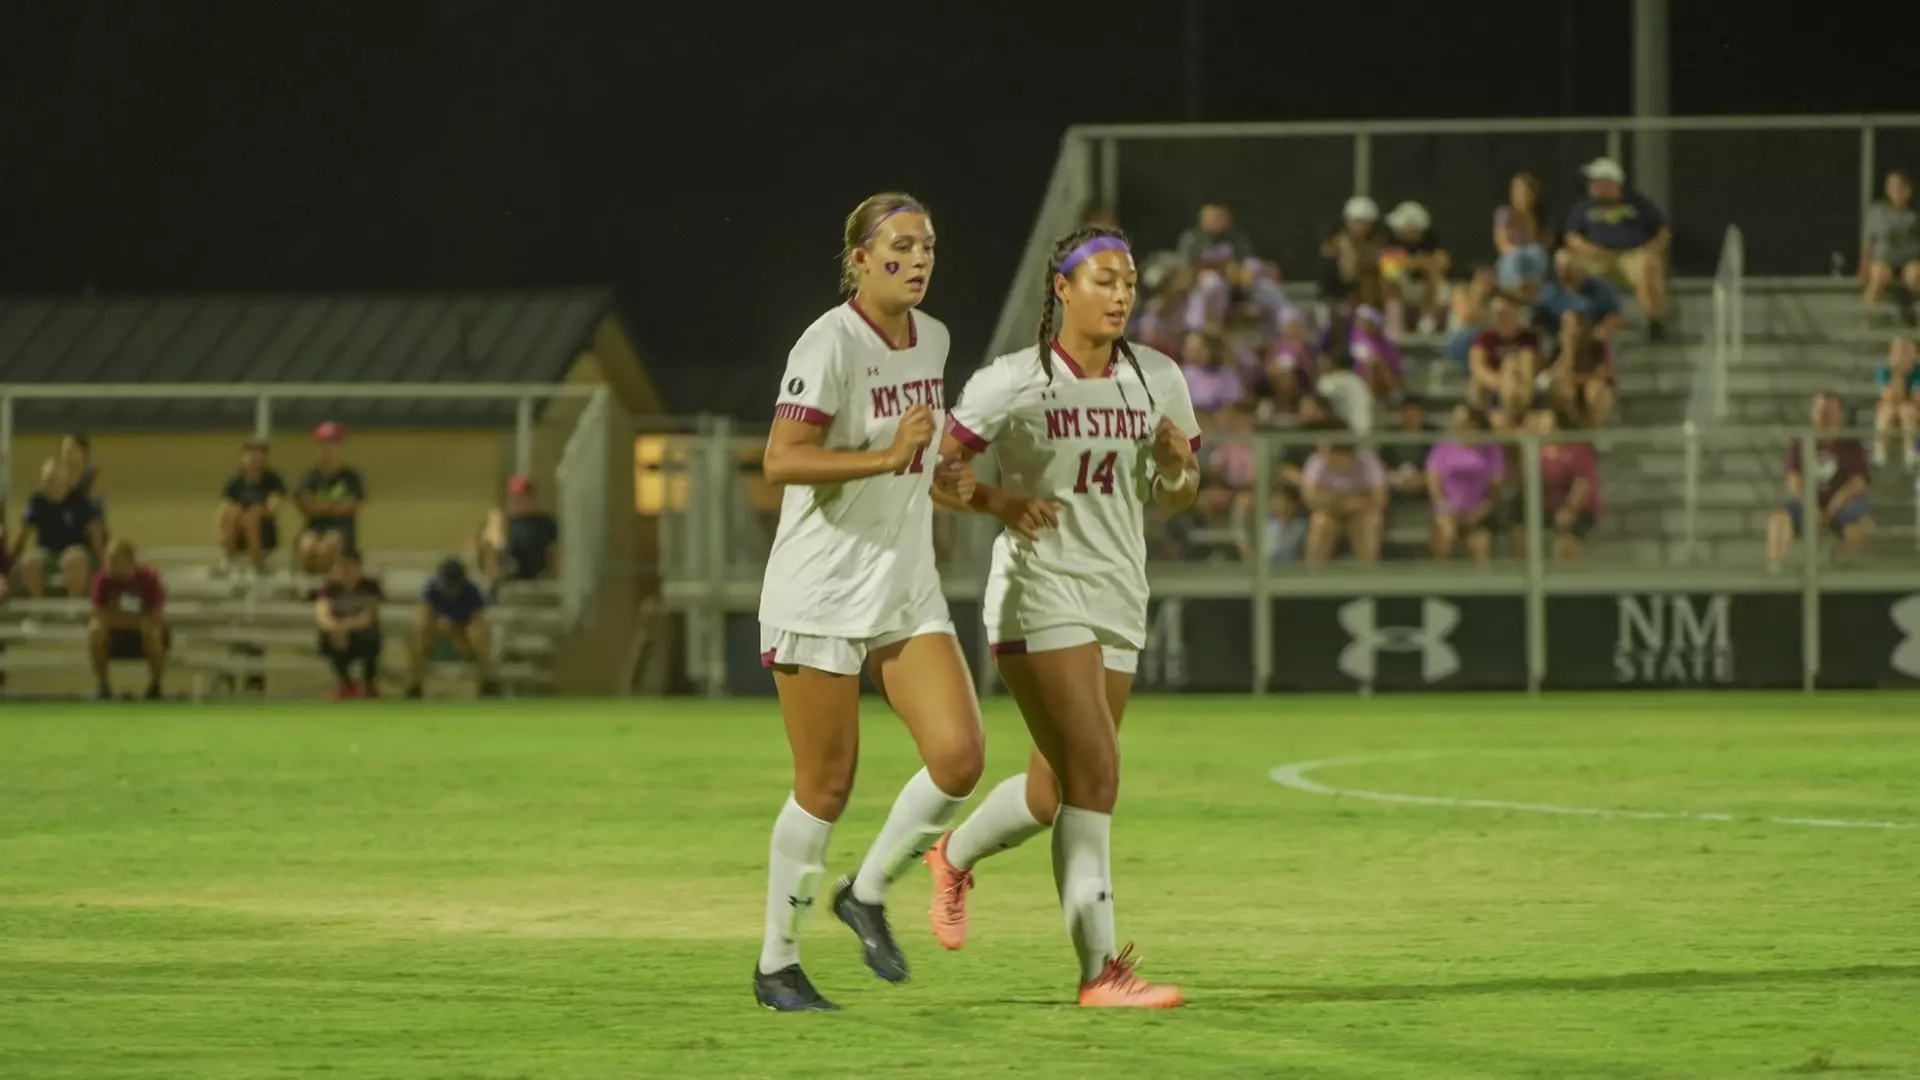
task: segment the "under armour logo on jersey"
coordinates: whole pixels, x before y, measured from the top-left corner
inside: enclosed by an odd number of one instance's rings
[[[1422,623],[1419,627],[1379,626],[1376,602],[1370,598],[1351,601],[1339,610],[1338,621],[1353,640],[1340,653],[1337,666],[1340,671],[1359,682],[1369,684],[1375,680],[1379,653],[1420,653],[1424,682],[1438,682],[1457,672],[1460,667],[1459,654],[1448,642],[1462,619],[1458,607],[1443,600],[1427,598],[1422,601]]]
[[[790,907],[797,908],[809,908],[813,905],[814,901],[812,897],[803,898],[796,896],[790,895],[788,899]]]
[[[1895,602],[1890,608],[1890,617],[1895,626],[1903,633],[1891,656],[1891,664],[1894,670],[1911,677],[1920,678],[1920,594],[1907,596]]]
[[[789,379],[786,384],[786,389],[789,394],[797,396],[803,392],[806,384],[800,377],[796,376]]]
[[[876,366],[871,366],[866,369],[866,374],[870,377],[876,377],[880,375],[881,369]]]

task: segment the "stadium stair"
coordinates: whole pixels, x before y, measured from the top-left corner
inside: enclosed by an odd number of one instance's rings
[[[1851,427],[1871,427],[1874,396],[1873,371],[1884,358],[1893,329],[1863,329],[1857,288],[1850,279],[1748,279],[1743,307],[1744,345],[1741,363],[1728,369],[1728,403],[1723,428],[1807,424],[1811,396],[1822,389],[1838,392],[1849,407]],[[1700,435],[1700,475],[1693,561],[1756,567],[1763,563],[1766,520],[1783,496],[1784,441],[1703,430]],[[1603,456],[1607,520],[1596,539],[1616,558],[1648,563],[1685,561],[1687,453],[1682,442],[1670,437],[1659,443],[1626,443],[1610,447]],[[1675,332],[1665,344],[1635,343],[1623,351],[1619,369],[1621,423],[1672,430],[1686,421],[1696,373],[1713,347],[1702,331],[1714,325],[1710,280],[1675,281]],[[1878,560],[1913,556],[1915,513],[1914,480],[1897,462],[1875,474],[1870,490],[1881,531],[1862,558]]]

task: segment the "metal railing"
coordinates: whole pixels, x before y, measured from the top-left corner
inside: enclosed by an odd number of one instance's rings
[[[1719,263],[1711,286],[1712,324],[1695,358],[1696,366],[1687,405],[1685,483],[1686,522],[1684,543],[1690,553],[1697,549],[1699,494],[1703,464],[1699,436],[1714,431],[1727,415],[1730,391],[1730,371],[1743,363],[1745,302],[1745,240],[1738,226],[1729,226],[1723,241]]]
[[[1264,557],[1264,528],[1251,535],[1253,559],[1149,562],[1149,575],[1156,598],[1248,602],[1253,692],[1267,690],[1273,642],[1271,603],[1275,598],[1313,596],[1502,595],[1524,597],[1528,621],[1528,663],[1536,690],[1546,669],[1546,601],[1549,596],[1642,592],[1742,592],[1799,594],[1806,612],[1808,688],[1818,674],[1819,597],[1823,588],[1920,590],[1920,564],[1876,552],[1848,566],[1828,561],[1832,542],[1813,527],[1784,564],[1769,568],[1759,552],[1769,519],[1785,498],[1784,477],[1755,490],[1751,505],[1723,521],[1714,558],[1698,559],[1644,523],[1625,537],[1619,520],[1639,513],[1657,528],[1673,514],[1620,507],[1601,484],[1605,514],[1582,561],[1562,564],[1554,554],[1553,516],[1544,503],[1539,450],[1548,443],[1584,441],[1598,448],[1603,463],[1612,450],[1650,443],[1672,448],[1690,437],[1678,427],[1491,436],[1492,441],[1520,444],[1519,512],[1512,526],[1524,531],[1519,551],[1482,567],[1463,560],[1440,565],[1424,558],[1361,567],[1344,560],[1328,565],[1281,564]],[[717,695],[727,687],[726,618],[756,612],[765,568],[762,561],[716,558],[716,553],[740,549],[730,534],[749,474],[732,466],[738,455],[733,435],[687,436],[688,487],[682,522],[661,525],[687,529],[700,538],[661,565],[663,602],[688,616],[690,631],[684,673],[693,684]],[[999,524],[969,514],[961,519],[973,540],[956,546],[941,572],[950,599],[978,603],[984,591],[988,545]],[[1315,443],[1319,436],[1293,433],[1241,437],[1256,444],[1254,485],[1246,497],[1262,525],[1271,494],[1281,482],[1280,450]],[[1804,461],[1816,461],[1816,439],[1866,432],[1817,432],[1807,427],[1723,427],[1694,440],[1770,447],[1783,458],[1789,445],[1798,440]],[[1362,439],[1344,433],[1337,441],[1375,447],[1433,442],[1435,436],[1380,432]],[[983,645],[973,667],[983,692],[993,689],[993,667]],[[1732,552],[1729,542],[1749,547],[1750,558]]]
[[[558,517],[567,526],[561,531],[559,580],[561,609],[568,628],[578,628],[591,605],[591,599],[608,571],[606,556],[609,509],[607,498],[612,467],[612,418],[608,392],[603,386],[594,394],[569,435],[557,469]]]
[[[69,399],[158,401],[204,399],[254,401],[252,433],[261,439],[273,436],[275,400],[350,399],[403,401],[426,399],[515,402],[514,472],[527,472],[532,468],[535,418],[538,403],[550,399],[591,397],[601,388],[585,385],[396,383],[386,384],[220,384],[178,383],[174,384],[0,384],[0,501],[8,498],[15,433],[15,405],[20,401]]]
[[[1719,170],[1749,158],[1785,159],[1769,138],[1787,136],[1809,141],[1793,167],[1850,180],[1813,199],[1796,179],[1781,181],[1778,211],[1835,206],[1831,242],[1822,218],[1817,259],[1786,258],[1796,266],[1760,267],[1760,273],[1826,273],[1832,250],[1850,252],[1857,242],[1858,222],[1878,193],[1880,169],[1920,153],[1920,114],[1462,119],[1250,123],[1083,125],[1068,129],[1033,231],[998,321],[991,356],[1016,348],[1028,338],[1039,311],[1038,265],[1032,257],[1096,206],[1115,211],[1140,243],[1169,244],[1205,199],[1225,199],[1257,239],[1290,231],[1303,252],[1318,246],[1309,232],[1334,215],[1347,195],[1380,193],[1421,198],[1445,221],[1450,208],[1476,215],[1470,226],[1448,226],[1450,236],[1479,236],[1503,190],[1509,165],[1537,173],[1557,198],[1576,189],[1578,163],[1601,153],[1626,163],[1631,179],[1637,142],[1681,136],[1712,143],[1696,154],[1670,155],[1674,227],[1717,230],[1731,218],[1707,213],[1724,209],[1751,220],[1773,205],[1710,207],[1689,186],[1697,173],[1711,192],[1722,192]],[[1297,279],[1308,277],[1305,258],[1281,260]],[[1256,140],[1282,140],[1285,148],[1260,157]],[[1327,164],[1327,150],[1344,141],[1343,163]],[[1489,152],[1474,154],[1468,140],[1482,140]],[[1750,184],[1730,196],[1757,198]],[[1854,157],[1854,169],[1834,165]],[[1712,232],[1697,242],[1712,245]]]

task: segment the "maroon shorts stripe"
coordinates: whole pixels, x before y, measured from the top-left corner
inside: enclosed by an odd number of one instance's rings
[[[1189,441],[1191,450],[1197,454],[1200,450],[1202,445],[1202,440],[1200,436],[1191,436]]]
[[[1028,648],[1026,639],[1018,639],[990,644],[990,655],[994,656],[1009,655],[1022,655],[1027,653]]]
[[[769,649],[762,653],[760,658],[763,668],[772,668],[776,662],[776,649]]]

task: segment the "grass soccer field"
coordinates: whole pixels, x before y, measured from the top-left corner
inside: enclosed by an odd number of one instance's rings
[[[882,985],[860,966],[852,938],[821,904],[804,943],[810,974],[846,1011],[800,1017],[756,1011],[748,987],[761,923],[767,831],[787,786],[786,750],[772,703],[665,701],[316,706],[28,706],[0,707],[0,1075],[10,1080],[360,1078],[894,1077],[1691,1078],[1920,1077],[1920,718],[1909,695],[1722,696],[1141,698],[1127,722],[1124,791],[1114,834],[1121,938],[1136,940],[1148,974],[1180,982],[1191,1004],[1160,1014],[1081,1011],[1043,840],[980,864],[969,948],[946,954],[926,931],[924,871],[903,880],[891,903],[916,970],[910,985]],[[833,842],[831,873],[850,872],[914,761],[909,744],[878,702],[870,703],[859,788]],[[1020,767],[1028,745],[1010,705],[989,704],[989,782]]]

